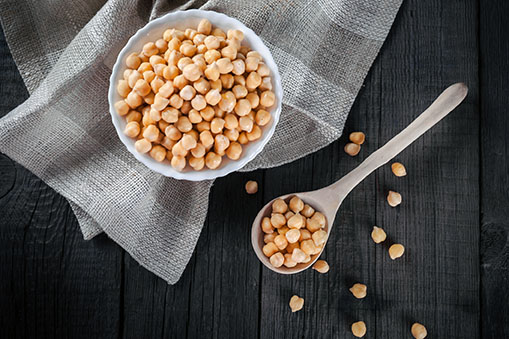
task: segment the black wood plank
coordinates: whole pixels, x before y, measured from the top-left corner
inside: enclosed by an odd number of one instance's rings
[[[479,211],[478,83],[477,74],[477,1],[427,1],[409,0],[404,3],[381,57],[382,67],[380,142],[385,142],[402,129],[424,110],[445,87],[457,81],[465,81],[471,89],[466,102],[396,158],[407,166],[408,175],[403,178],[396,178],[387,165],[376,174],[379,184],[376,192],[377,202],[377,223],[386,229],[391,240],[406,245],[406,253],[400,260],[392,261],[388,256],[386,246],[377,246],[376,258],[377,276],[377,294],[381,302],[377,304],[377,336],[397,338],[409,337],[411,324],[416,320],[427,327],[430,338],[466,338],[477,337],[479,333]],[[397,208],[390,208],[385,199],[388,189],[399,191],[403,197],[403,203]]]
[[[116,338],[119,327],[119,311],[120,259],[121,249],[103,236],[89,242],[84,241],[73,213],[66,200],[51,189],[39,179],[4,155],[0,153],[0,277],[0,338],[54,338],[58,337],[77,338]],[[28,94],[10,55],[2,32],[0,30],[0,117],[25,100]]]
[[[509,121],[507,114],[509,86],[508,82],[509,66],[508,62],[509,50],[508,36],[509,32],[509,22],[507,18],[509,11],[509,2],[502,0],[480,0],[480,74],[482,87],[481,94],[481,183],[482,218],[481,227],[481,258],[482,334],[484,338],[509,338],[509,332],[509,205],[509,150],[508,143]]]

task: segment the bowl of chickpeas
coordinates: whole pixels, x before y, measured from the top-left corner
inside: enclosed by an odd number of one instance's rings
[[[121,141],[135,158],[154,171],[173,178],[195,181],[212,179],[223,176],[240,169],[260,153],[273,134],[281,113],[282,87],[278,69],[269,50],[255,33],[237,20],[217,12],[200,10],[176,11],[152,21],[133,35],[119,54],[111,75],[108,97],[113,124]]]

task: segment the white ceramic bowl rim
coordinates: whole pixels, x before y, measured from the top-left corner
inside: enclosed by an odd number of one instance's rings
[[[210,11],[192,9],[190,10],[172,12],[150,22],[135,33],[119,53],[111,73],[108,95],[110,114],[117,133],[120,139],[134,157],[151,169],[163,175],[182,180],[198,181],[218,178],[240,169],[260,153],[273,135],[280,116],[283,94],[279,72],[270,52],[263,42],[252,30],[236,19],[227,16],[221,13]],[[206,167],[200,171],[189,170],[181,172],[174,170],[167,161],[160,163],[151,158],[148,154],[142,154],[136,151],[134,145],[135,141],[124,134],[125,119],[117,114],[113,104],[121,99],[116,90],[116,83],[121,77],[120,73],[125,67],[123,61],[129,54],[136,50],[133,46],[146,37],[158,26],[165,24],[167,28],[171,28],[186,20],[196,20],[204,18],[209,19],[213,25],[223,29],[227,26],[242,30],[249,45],[263,56],[265,62],[271,71],[273,87],[277,102],[276,106],[270,110],[272,118],[270,126],[264,126],[262,137],[258,140],[248,144],[239,160],[231,161],[225,156],[219,169],[211,170]],[[222,24],[217,25],[218,21]]]

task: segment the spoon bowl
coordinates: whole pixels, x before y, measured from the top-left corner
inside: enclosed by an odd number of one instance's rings
[[[457,83],[444,90],[436,100],[418,117],[408,126],[384,145],[368,157],[356,168],[336,182],[326,187],[314,191],[288,194],[274,199],[267,203],[259,212],[253,222],[251,236],[252,246],[259,260],[271,270],[281,274],[295,274],[307,269],[319,258],[326,245],[338,210],[343,200],[361,181],[378,168],[388,162],[458,106],[465,98],[468,92],[467,86],[463,83]],[[263,217],[270,216],[272,204],[276,199],[283,199],[288,203],[292,196],[296,196],[319,212],[323,213],[326,219],[326,224],[323,230],[327,232],[327,238],[321,249],[320,253],[312,256],[310,261],[306,263],[300,263],[290,268],[283,266],[274,268],[262,250],[264,244],[264,233],[261,227]]]

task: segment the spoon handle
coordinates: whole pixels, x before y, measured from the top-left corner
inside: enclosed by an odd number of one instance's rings
[[[395,136],[383,146],[373,153],[367,158],[356,168],[335,183],[323,189],[329,191],[331,196],[335,195],[338,209],[341,203],[351,190],[358,185],[361,181],[378,168],[392,159],[423,134],[458,106],[464,99],[468,92],[467,86],[463,83],[456,83],[444,90],[440,95],[426,110],[401,132]]]

